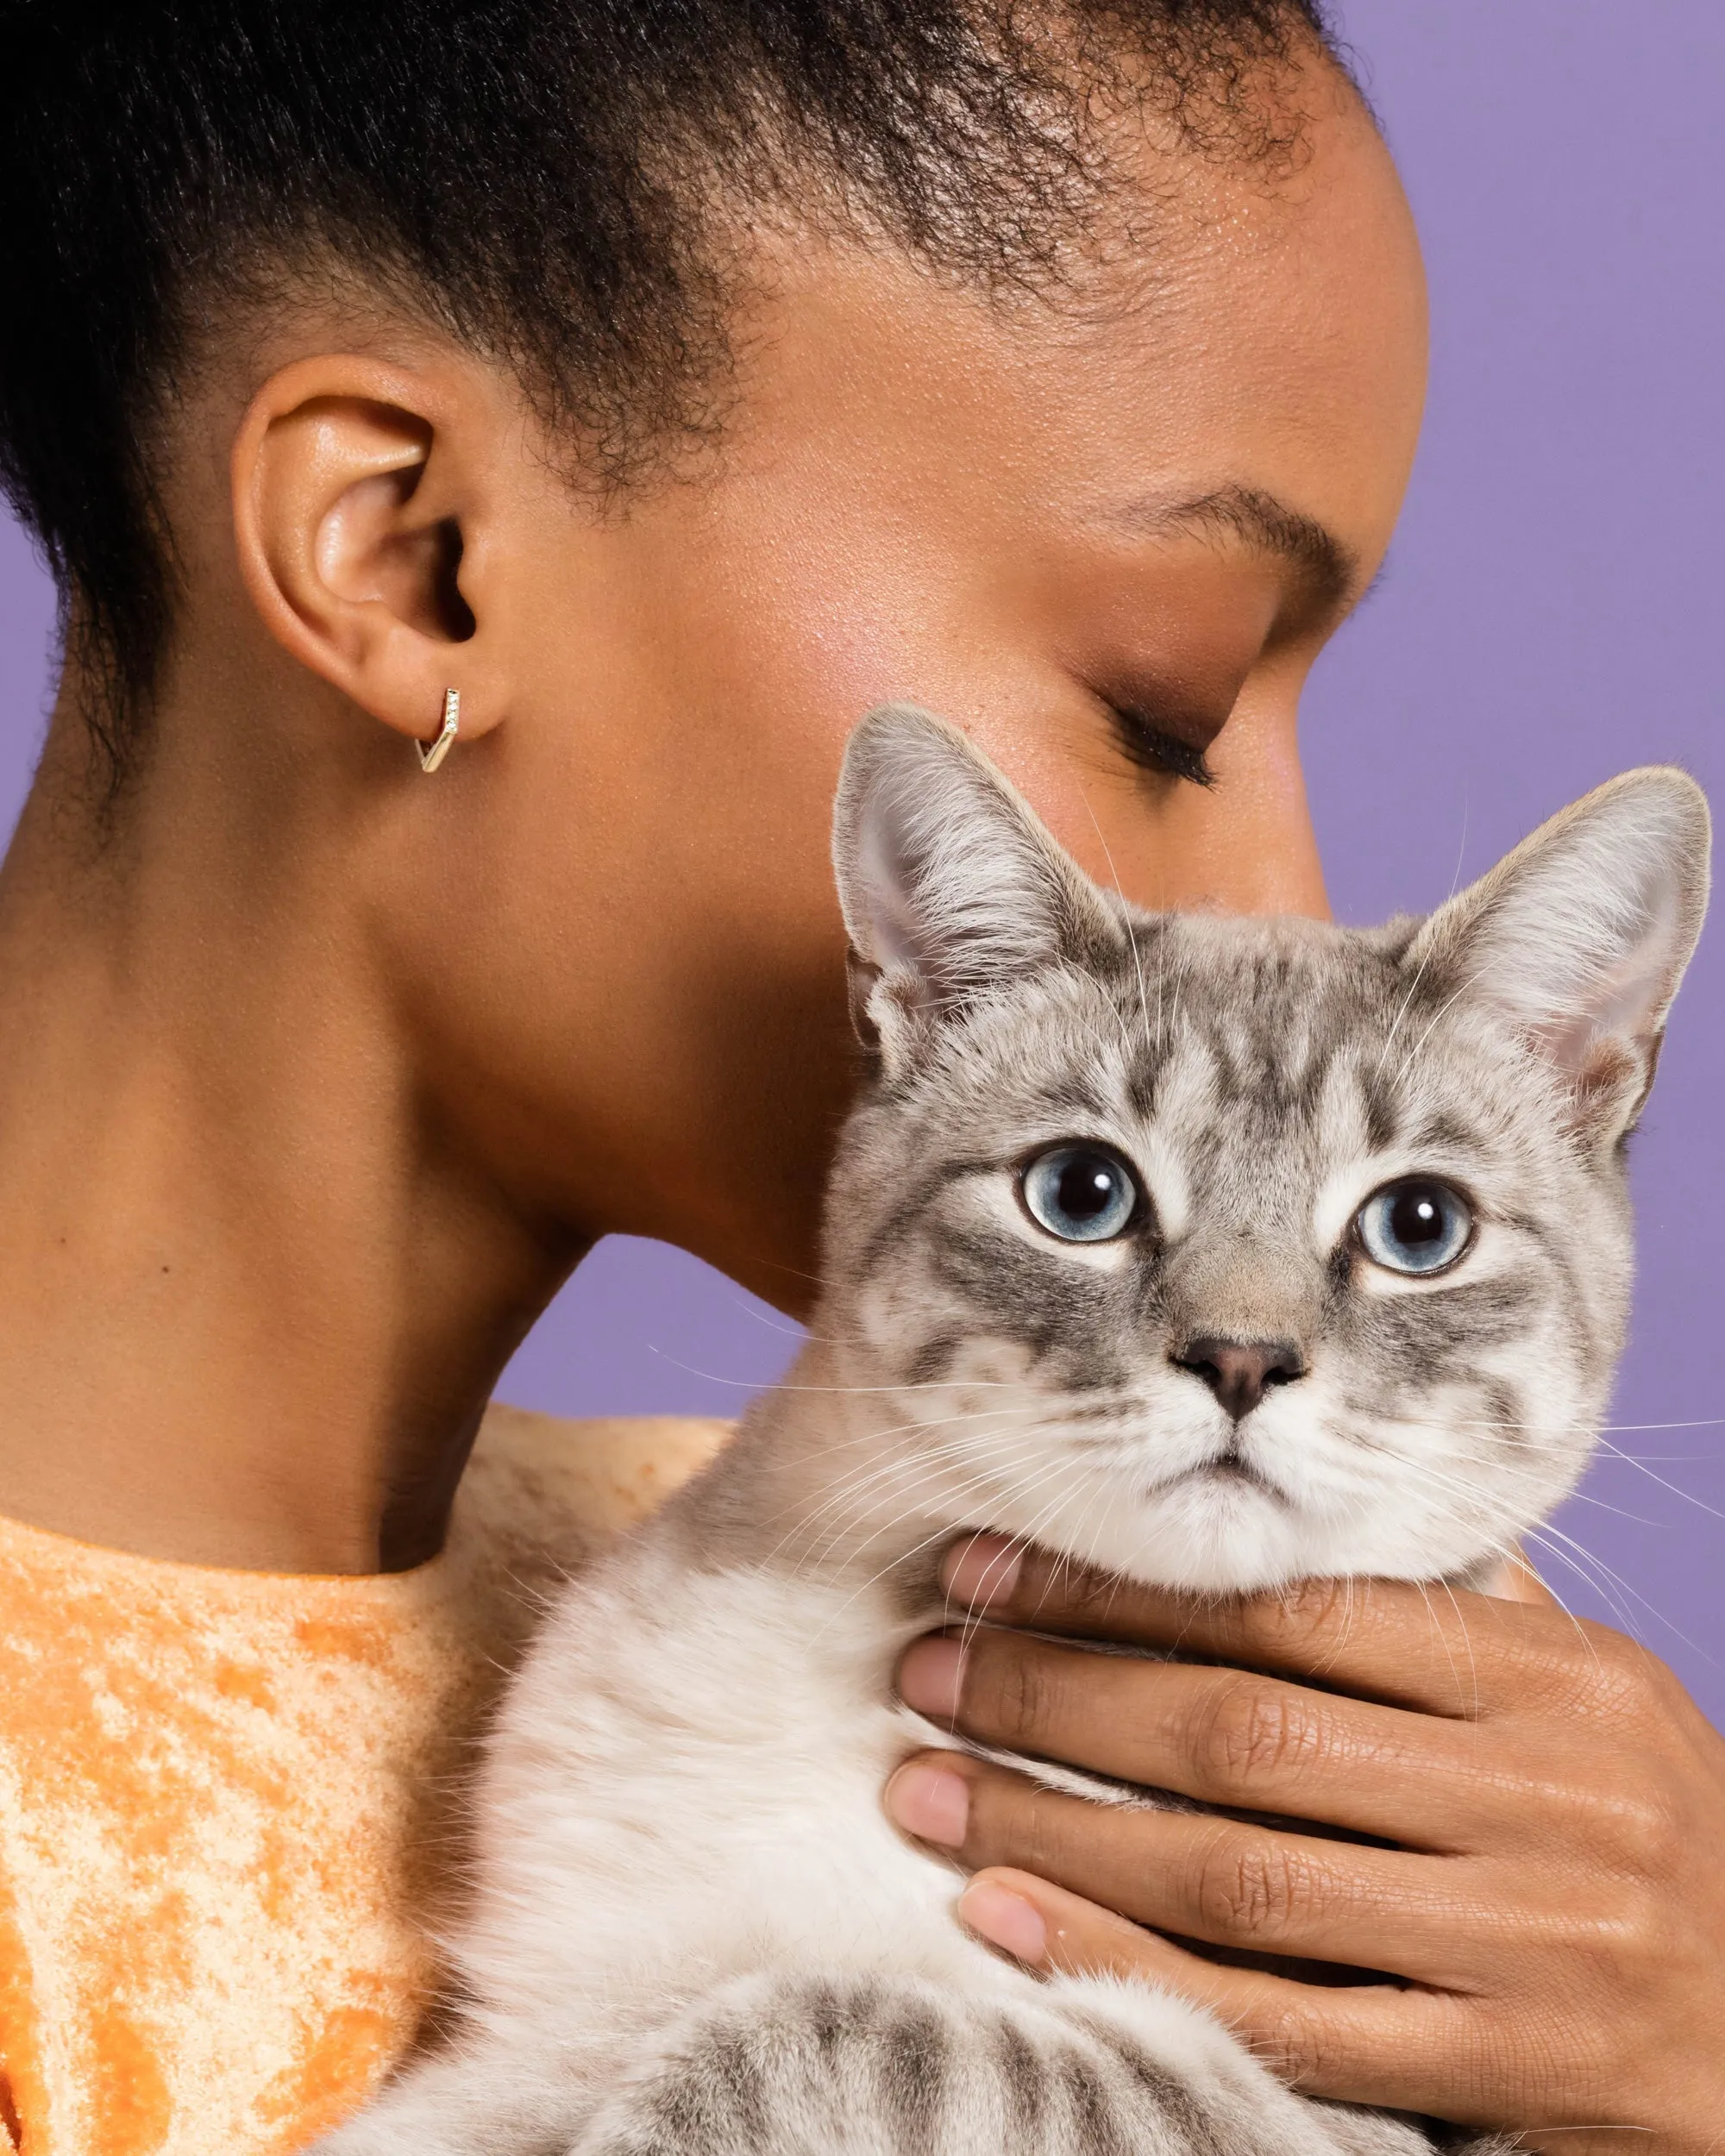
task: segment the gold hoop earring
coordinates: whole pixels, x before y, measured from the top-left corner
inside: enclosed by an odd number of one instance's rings
[[[429,745],[418,742],[415,744],[423,772],[429,774],[436,771],[446,758],[457,736],[460,720],[460,691],[451,686],[445,691],[442,729],[435,740]]]

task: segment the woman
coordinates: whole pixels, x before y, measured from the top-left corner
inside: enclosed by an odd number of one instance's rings
[[[411,1919],[436,1902],[443,1836],[417,1807],[453,1762],[524,1620],[506,1576],[561,1559],[698,1457],[712,1432],[549,1434],[493,1418],[455,1497],[496,1373],[571,1265],[605,1232],[666,1236],[796,1313],[806,1304],[824,1162],[849,1083],[841,939],[824,862],[827,806],[844,734],[869,704],[907,693],[969,725],[1087,867],[1145,904],[1321,910],[1295,748],[1295,703],[1311,661],[1382,561],[1411,461],[1423,383],[1423,289],[1407,210],[1371,119],[1297,0],[1055,10],[1032,31],[985,6],[558,7],[494,3],[472,10],[135,7],[99,28],[26,9],[3,175],[9,309],[0,348],[4,467],[68,594],[68,661],[42,769],[0,886],[1,1480],[10,1754],[0,1843],[12,1919],[0,2039],[27,2149],[289,2149],[358,2101],[408,2039],[429,1981]],[[1462,1695],[1448,1623],[1390,1589],[1204,1614],[1081,1583],[1055,1603],[1032,1557],[996,1612],[1061,1630],[1182,1643],[1270,1675],[1119,1667],[1001,1629],[963,1664],[925,1642],[901,1673],[918,1704],[1046,1753],[1405,1844],[1402,1858],[1251,1827],[1082,1813],[990,1770],[908,1762],[887,1795],[895,1818],[978,1871],[963,1914],[1007,1952],[1147,1972],[1213,2003],[1314,2090],[1584,2147],[1628,2127],[1672,2152],[1711,2145],[1719,2097],[1725,1890],[1685,1866],[1725,1813],[1725,1746],[1638,1651],[1510,1600],[1460,1612],[1478,1681]],[[1320,1989],[1204,1960],[1161,1934],[1396,1972],[1406,1989]]]

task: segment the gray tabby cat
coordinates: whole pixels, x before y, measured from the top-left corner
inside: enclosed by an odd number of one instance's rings
[[[881,1783],[911,1749],[955,1742],[891,1699],[891,1670],[907,1642],[944,1620],[935,1564],[955,1530],[991,1527],[1150,1582],[1201,1590],[1259,1589],[1314,1574],[1464,1579],[1485,1570],[1577,1481],[1608,1394],[1631,1275],[1624,1150],[1705,906],[1709,818],[1698,788],[1674,769],[1636,771],[1583,799],[1428,920],[1357,932],[1304,921],[1145,915],[1092,885],[960,733],[896,707],[865,720],[848,749],[833,851],[852,950],[853,1006],[873,1074],[844,1134],[830,1195],[825,1286],[808,1347],[713,1467],[559,1599],[500,1713],[479,1788],[474,1908],[454,1954],[468,2002],[455,2040],[323,2146],[328,2156],[1317,2156],[1427,2148],[1413,2123],[1295,2096],[1207,2015],[1148,1987],[1026,1975],[969,1939],[951,1916],[954,1871],[898,1838],[881,1810]]]

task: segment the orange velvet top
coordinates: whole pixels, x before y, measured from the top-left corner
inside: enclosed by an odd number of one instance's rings
[[[574,1424],[498,1407],[488,1416],[440,1557],[407,1574],[298,1577],[149,1561],[0,1520],[0,2117],[24,2156],[285,2156],[354,2109],[411,2045],[438,1973],[424,1927],[448,1908],[460,1816],[451,1800],[478,1727],[531,1623],[534,1592],[643,1513],[713,1451],[725,1425],[670,1420]]]

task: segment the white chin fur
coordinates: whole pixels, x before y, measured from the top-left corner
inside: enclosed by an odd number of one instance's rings
[[[1158,1585],[1203,1592],[1245,1592],[1279,1586],[1305,1575],[1306,1534],[1300,1517],[1273,1493],[1245,1482],[1195,1478],[1121,1515],[1115,1525],[1120,1554],[1103,1557],[1104,1567],[1120,1567]]]
[[[992,1523],[1003,1532],[1024,1533],[1082,1564],[1170,1589],[1221,1595],[1274,1590],[1297,1580],[1321,1576],[1374,1576],[1425,1580],[1458,1575],[1497,1551],[1501,1539],[1465,1522],[1363,1515],[1356,1504],[1345,1519],[1330,1517],[1249,1482],[1195,1478],[1151,1496],[1110,1505],[1100,1519],[1096,1509],[1075,1507],[1070,1518],[1051,1520],[1044,1507],[1037,1522],[1003,1518]]]

